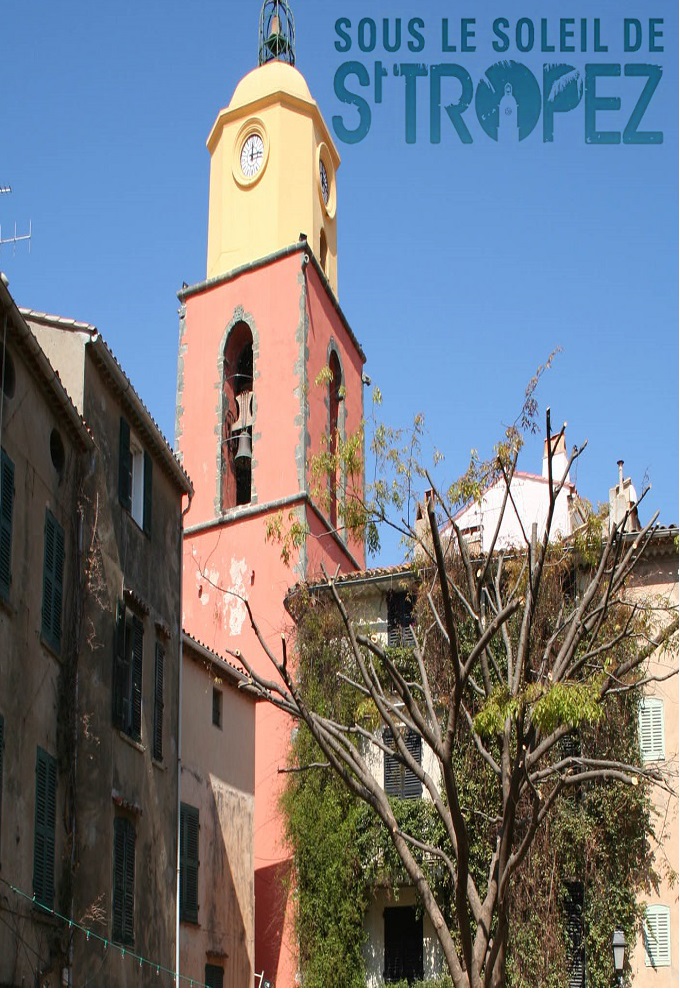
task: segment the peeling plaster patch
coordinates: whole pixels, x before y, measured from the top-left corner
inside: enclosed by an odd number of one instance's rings
[[[232,636],[240,635],[246,616],[246,610],[244,602],[241,598],[245,599],[247,595],[244,579],[248,571],[245,558],[240,560],[232,558],[231,563],[229,592],[223,595],[223,602],[225,618],[228,614],[228,623],[229,631]]]
[[[201,573],[198,569],[196,573],[197,585],[200,603],[205,606],[209,603],[210,595],[212,588],[218,587],[219,575],[219,571],[215,569],[211,570],[207,570]]]

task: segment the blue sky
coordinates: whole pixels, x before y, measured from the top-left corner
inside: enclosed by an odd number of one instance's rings
[[[404,426],[420,410],[426,414],[429,442],[447,456],[436,477],[443,483],[464,471],[471,447],[486,453],[519,411],[526,382],[556,346],[563,349],[539,390],[541,408],[550,405],[555,426],[567,420],[568,445],[590,441],[575,473],[579,491],[596,503],[607,498],[621,457],[636,486],[654,485],[645,512],[660,508],[662,523],[678,522],[677,4],[625,0],[558,5],[561,17],[587,18],[587,51],[561,54],[516,50],[515,23],[545,17],[549,43],[559,36],[559,18],[535,2],[354,0],[335,4],[293,0],[297,34],[297,63],[330,126],[334,115],[354,129],[358,117],[334,93],[334,76],[344,62],[355,59],[368,69],[372,88],[349,87],[368,99],[373,119],[366,138],[352,144],[336,141],[343,161],[338,176],[339,300],[368,357],[366,370],[384,394],[383,419]],[[256,64],[259,2],[152,0],[110,2],[6,0],[3,4],[0,185],[11,184],[13,194],[0,196],[2,236],[32,227],[32,243],[0,247],[0,264],[18,304],[91,322],[103,333],[167,437],[173,439],[178,323],[176,289],[205,277],[209,158],[204,144],[218,110],[227,104],[238,80]],[[555,120],[554,142],[543,142],[542,122],[519,144],[496,143],[482,130],[473,103],[464,114],[472,141],[464,144],[444,114],[440,144],[429,141],[429,80],[416,81],[416,142],[406,143],[405,80],[392,74],[393,63],[457,64],[469,74],[474,89],[499,59],[520,61],[542,83],[543,62],[568,62],[583,76],[586,64],[654,64],[664,72],[638,129],[664,132],[662,144],[586,144],[585,101]],[[623,130],[646,80],[622,75],[597,79],[597,97],[620,97],[621,109],[597,111],[597,129]],[[645,40],[637,52],[622,52],[625,17],[641,21]],[[508,19],[510,47],[503,55],[493,50],[492,24],[499,17]],[[384,52],[381,36],[384,17],[392,35],[401,16],[404,35],[399,53]],[[460,52],[460,18],[475,18],[475,51]],[[406,47],[410,18],[422,19],[423,50],[416,55]],[[540,472],[542,442],[529,440],[521,466]],[[381,105],[375,103],[372,87],[376,59],[388,68]],[[335,22],[348,18],[351,51],[337,52]],[[658,53],[648,53],[648,18],[661,18]],[[360,51],[358,27],[363,19],[364,48],[370,47],[371,19],[377,24],[376,49]],[[442,19],[447,16],[453,52],[442,52]],[[594,18],[608,52],[593,53]],[[445,103],[458,100],[454,82],[446,80]],[[528,46],[526,21],[519,42]]]

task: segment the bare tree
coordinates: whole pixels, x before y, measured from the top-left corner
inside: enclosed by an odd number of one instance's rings
[[[500,522],[486,553],[473,549],[453,518],[448,500],[431,484],[426,513],[429,530],[419,544],[420,609],[412,670],[357,623],[333,576],[326,576],[326,589],[342,621],[348,657],[338,664],[337,681],[371,701],[377,711],[378,727],[317,714],[298,680],[285,635],[280,654],[268,646],[249,607],[250,623],[279,680],[267,680],[239,650],[231,651],[249,675],[249,683],[264,698],[305,723],[329,765],[356,796],[368,804],[382,822],[434,928],[456,987],[504,986],[508,944],[509,910],[514,878],[556,802],[568,789],[598,782],[638,783],[643,780],[668,786],[660,767],[587,754],[563,738],[604,717],[613,704],[649,680],[646,664],[651,654],[672,648],[678,631],[677,609],[631,603],[625,583],[654,537],[656,517],[637,533],[631,545],[627,520],[607,531],[592,518],[575,539],[550,543],[557,500],[568,482],[570,468],[584,448],[574,448],[559,478],[553,476],[554,441],[548,412],[546,431],[549,443],[547,520],[540,538],[535,525],[528,528],[522,548],[509,552],[498,549]],[[366,751],[371,745],[412,771],[424,786],[446,831],[447,847],[417,839],[399,828],[391,800],[371,770]],[[473,874],[470,855],[474,818],[461,805],[462,780],[456,749],[462,742],[473,752],[495,793],[496,813],[488,824],[487,868],[482,878]],[[485,471],[504,483],[503,510],[514,502],[511,488],[520,448],[513,437]],[[448,920],[422,858],[436,859],[449,871],[454,902]],[[430,773],[413,754],[405,737],[409,729],[418,732],[437,762],[438,773]],[[574,595],[562,586],[577,568],[581,583]]]

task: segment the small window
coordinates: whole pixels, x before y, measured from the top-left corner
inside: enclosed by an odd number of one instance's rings
[[[131,433],[129,423],[121,416],[120,423],[119,479],[119,497],[121,505],[129,512],[135,521],[148,536],[151,532],[152,490],[152,476],[153,466],[149,455]]]
[[[65,451],[63,441],[59,432],[56,428],[52,430],[50,437],[50,455],[53,466],[59,477],[60,481],[63,474],[65,463]]]
[[[582,881],[564,883],[564,909],[567,933],[567,969],[570,988],[586,988],[586,970],[585,939],[583,921],[584,899],[584,886]]]
[[[213,687],[212,694],[212,719],[213,725],[221,729],[222,727],[222,714],[223,692],[216,687]]]
[[[0,714],[0,845],[1,843],[2,817],[2,801],[3,785],[4,763],[4,751],[5,747],[4,736],[4,717]]]
[[[224,982],[224,971],[223,967],[214,964],[206,963],[205,968],[205,986],[208,988],[223,988]]]
[[[671,962],[670,921],[670,908],[662,905],[652,905],[646,908],[643,926],[643,935],[645,951],[645,965],[654,968],[666,966],[670,966]]]
[[[0,350],[0,386],[6,398],[11,400],[15,393],[15,370],[13,361],[9,352],[6,348]]]
[[[388,647],[415,647],[415,637],[413,629],[413,600],[411,595],[405,591],[390,592],[387,596]]]
[[[413,771],[392,754],[384,753],[384,789],[387,795],[403,799],[418,799],[422,797],[422,783]],[[408,730],[405,735],[405,745],[417,763],[421,764],[422,743],[420,734],[412,730]],[[383,740],[386,746],[392,748],[396,745],[391,731],[386,728],[383,732]]]
[[[3,449],[0,453],[0,596],[8,601],[11,579],[11,564],[12,530],[14,499],[14,465]]]
[[[134,944],[134,907],[135,885],[135,845],[136,835],[133,823],[126,817],[119,816],[114,819],[113,892],[112,913],[112,937],[114,942],[128,946]]]
[[[405,979],[410,984],[423,979],[423,923],[422,914],[418,914],[415,907],[411,906],[385,907],[384,914],[384,982],[398,982]]]
[[[160,762],[163,758],[163,721],[164,699],[164,667],[165,651],[161,643],[156,642],[155,653],[154,698],[153,742],[152,753],[155,760]]]
[[[180,816],[180,918],[186,922],[198,923],[198,880],[199,858],[199,811],[194,807],[181,803]]]
[[[55,652],[59,653],[61,649],[64,554],[64,532],[49,509],[46,513],[44,533],[44,552],[42,618],[41,636]]]
[[[36,902],[49,909],[53,909],[54,893],[55,847],[57,765],[55,759],[41,748],[38,748],[36,762],[35,805],[33,891]]]
[[[642,762],[660,761],[665,759],[664,706],[662,700],[657,698],[644,698],[640,705],[639,712],[639,733]]]
[[[119,603],[116,631],[113,691],[113,724],[137,742],[141,741],[143,642],[144,629],[142,621],[127,608],[123,603]]]

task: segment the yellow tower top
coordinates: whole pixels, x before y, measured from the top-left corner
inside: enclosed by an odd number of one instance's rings
[[[270,60],[247,74],[238,84],[229,105],[219,113],[207,141],[211,159],[207,268],[207,278],[212,278],[259,259],[297,242],[303,232],[322,266],[337,297],[336,174],[340,159],[330,133],[301,73],[290,63]]]

